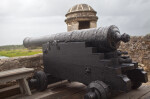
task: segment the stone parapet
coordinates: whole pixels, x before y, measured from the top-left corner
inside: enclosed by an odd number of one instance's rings
[[[38,54],[29,56],[13,57],[11,58],[0,59],[0,71],[3,71],[13,69],[24,67],[30,68],[34,68],[36,70],[43,69],[43,62],[42,58],[43,60],[43,55],[41,54]]]
[[[148,35],[144,36],[135,36],[131,37],[131,38],[130,42],[126,43],[124,43],[122,42],[120,47],[119,49],[123,51],[127,51],[132,59],[134,61],[135,61],[139,62],[139,66],[143,67],[145,70],[150,71],[150,36]]]

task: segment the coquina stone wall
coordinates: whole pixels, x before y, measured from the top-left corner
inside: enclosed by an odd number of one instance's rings
[[[131,37],[131,38],[130,42],[126,43],[121,43],[121,45],[119,49],[123,51],[127,51],[132,59],[134,61],[135,61],[139,62],[139,66],[143,67],[145,70],[150,71],[150,33],[149,35],[143,36],[135,36]]]
[[[126,43],[121,43],[121,45],[119,49],[123,51],[128,51],[128,52],[130,56],[133,60],[134,61],[135,61],[139,62],[139,66],[143,67],[145,70],[150,71],[150,35],[149,35],[142,37],[140,36],[136,37],[138,36],[131,37],[131,38],[130,42]],[[36,55],[28,56],[16,57],[12,58],[0,59],[0,71],[8,70],[16,68],[25,67],[31,68],[35,68],[35,70],[43,69],[43,63],[42,58],[43,58],[42,54],[38,54]]]
[[[43,69],[43,60],[42,62],[43,55],[41,54],[35,54],[37,55],[26,56],[16,57],[10,58],[0,59],[0,71],[8,70],[13,69],[24,67],[31,68],[35,68],[33,69],[38,70]]]

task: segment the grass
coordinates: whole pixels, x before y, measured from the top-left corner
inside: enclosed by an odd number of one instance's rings
[[[4,46],[0,46],[0,51],[3,50],[11,50],[20,49],[24,49],[26,48],[22,45],[6,45]]]
[[[12,57],[21,56],[27,56],[36,54],[41,53],[42,53],[42,50],[40,49],[35,49],[31,50],[23,48],[24,49],[15,49],[11,50],[13,49],[7,50],[0,50],[0,56]]]
[[[0,46],[0,56],[12,57],[21,56],[27,56],[36,54],[41,53],[42,53],[42,49],[41,48],[37,49],[28,49],[26,48],[22,45],[7,45],[5,46]]]

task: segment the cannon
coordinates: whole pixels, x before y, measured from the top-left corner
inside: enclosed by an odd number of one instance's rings
[[[39,71],[34,74],[33,78],[29,80],[29,85],[35,87],[37,90],[42,91],[46,89],[48,84],[63,80],[73,81],[77,81],[87,85],[87,92],[84,97],[86,99],[109,99],[114,92],[127,92],[133,89],[136,89],[140,87],[142,83],[146,83],[148,80],[147,74],[142,68],[138,67],[138,63],[133,61],[130,57],[127,52],[125,52],[118,50],[121,41],[126,42],[130,41],[130,36],[125,33],[121,35],[118,27],[114,25],[110,25],[112,26],[96,28],[89,29],[79,30],[68,32],[54,34],[43,37],[37,38],[25,38],[23,42],[24,46],[28,48],[43,47],[43,57],[44,71]]]

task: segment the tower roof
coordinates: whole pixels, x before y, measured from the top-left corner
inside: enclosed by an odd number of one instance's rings
[[[96,12],[92,7],[86,4],[78,4],[69,9],[66,15],[71,13],[78,12],[87,11],[92,12]]]

